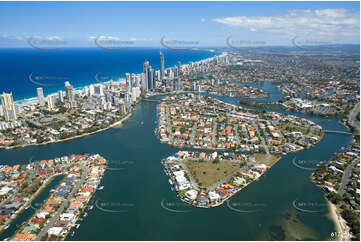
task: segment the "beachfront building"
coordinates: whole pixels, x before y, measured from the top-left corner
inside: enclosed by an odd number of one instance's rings
[[[38,101],[40,106],[44,106],[45,105],[45,101],[43,92],[43,88],[39,87],[38,89],[37,87],[37,91]]]
[[[160,80],[163,81],[164,79],[164,55],[161,51],[160,53]]]
[[[17,114],[15,106],[13,99],[12,93],[3,93],[1,96],[2,108],[4,116],[6,121],[12,121],[17,119]]]

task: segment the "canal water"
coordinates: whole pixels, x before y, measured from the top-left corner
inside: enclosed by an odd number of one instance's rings
[[[79,229],[74,229],[75,235],[68,240],[272,240],[327,240],[335,229],[333,223],[328,217],[328,211],[322,191],[311,182],[310,177],[312,170],[303,169],[293,164],[295,160],[304,167],[315,167],[318,162],[329,159],[343,147],[351,143],[351,136],[345,135],[326,133],[322,141],[310,149],[286,155],[262,177],[237,194],[227,203],[215,208],[207,209],[188,207],[179,200],[171,187],[160,163],[162,159],[174,153],[179,149],[160,143],[155,134],[155,129],[157,125],[156,102],[142,100],[137,106],[132,116],[119,127],[89,136],[60,143],[0,151],[1,164],[25,163],[31,155],[34,160],[48,159],[68,154],[84,153],[99,153],[107,159],[110,167],[106,172],[102,184],[105,188],[96,192],[92,204],[94,208],[87,211],[88,216],[81,221]],[[311,119],[327,129],[338,130],[345,130],[336,117],[327,119],[294,113],[294,115]],[[234,104],[237,99],[227,98],[219,98]]]
[[[56,188],[64,177],[63,175],[59,175],[59,176],[54,177],[47,185],[36,197],[28,208],[24,210],[11,222],[9,227],[0,234],[0,240],[4,240],[6,238],[10,238],[14,235],[18,228],[24,224],[24,222],[26,222],[33,216],[37,209],[39,209],[49,197],[50,195],[50,190]]]

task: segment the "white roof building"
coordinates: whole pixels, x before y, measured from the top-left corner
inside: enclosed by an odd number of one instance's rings
[[[64,213],[60,215],[61,220],[66,221],[71,221],[74,217],[75,215],[71,213]]]
[[[209,199],[212,201],[216,200],[220,198],[219,194],[212,191],[211,190],[208,194]]]
[[[51,227],[48,231],[48,235],[52,236],[51,235],[59,236],[61,233],[63,229],[62,227]]]
[[[194,200],[195,200],[198,194],[199,193],[195,190],[190,190],[185,193],[185,194],[189,199]]]

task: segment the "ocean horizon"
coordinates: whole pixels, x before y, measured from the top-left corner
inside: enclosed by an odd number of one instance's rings
[[[111,79],[117,81],[125,77],[125,73],[141,73],[143,70],[143,63],[147,59],[154,70],[159,70],[160,66],[160,59],[159,52],[162,51],[165,57],[165,68],[169,68],[176,65],[179,60],[182,65],[203,60],[220,54],[222,53],[209,50],[173,50],[164,48],[144,47],[139,47],[117,50],[110,50],[88,47],[90,48],[69,48],[49,50],[41,50],[33,48],[18,48],[0,49],[0,68],[1,72],[0,79],[1,84],[0,92],[12,92],[14,100],[17,104],[21,104],[31,102],[37,100],[36,88],[42,87],[45,96],[64,89],[64,82],[69,81],[77,90],[89,85],[98,83],[95,79],[96,74],[99,81],[105,82]],[[34,82],[30,81],[29,76],[31,76]]]

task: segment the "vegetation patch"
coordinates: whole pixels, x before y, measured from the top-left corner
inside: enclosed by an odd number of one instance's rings
[[[239,163],[223,162],[216,162],[199,160],[195,161],[193,160],[189,160],[185,162],[185,163],[192,175],[199,185],[204,187],[208,187],[218,182],[237,171],[241,168]]]

